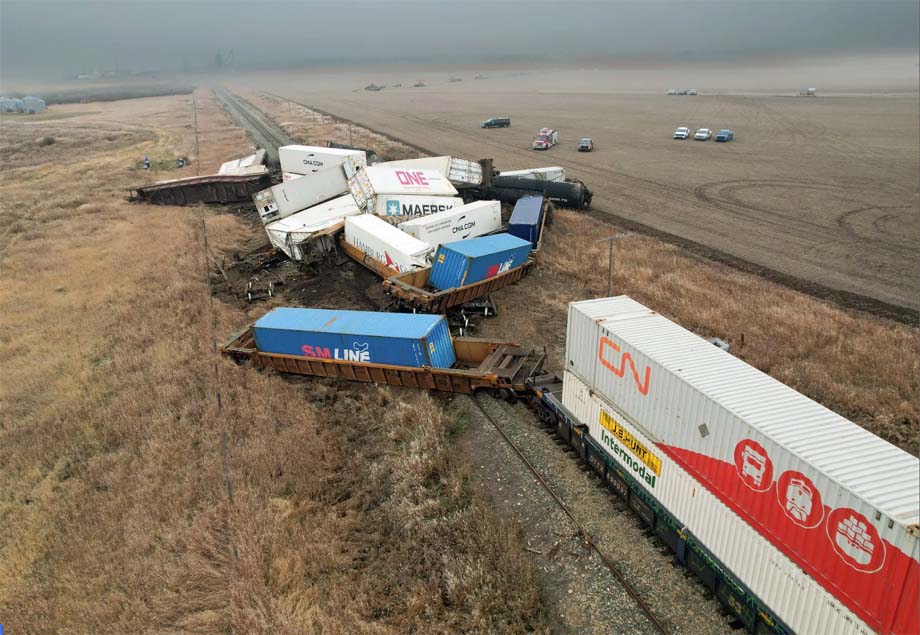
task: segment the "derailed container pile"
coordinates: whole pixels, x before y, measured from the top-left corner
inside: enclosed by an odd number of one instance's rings
[[[255,322],[253,329],[258,350],[262,352],[306,357],[316,359],[416,367],[451,368],[456,360],[453,344],[446,320],[442,316],[284,307],[275,309]]]
[[[523,265],[528,261],[531,249],[531,243],[506,233],[442,244],[435,253],[428,284],[435,289],[449,289],[471,284],[505,273]]]
[[[756,597],[793,631],[807,633],[918,633],[920,485],[920,465],[915,458],[629,298],[619,297],[571,303],[567,334],[563,405],[574,413],[613,462],[677,521],[676,526],[737,581],[732,594],[742,616],[750,617],[744,597]]]

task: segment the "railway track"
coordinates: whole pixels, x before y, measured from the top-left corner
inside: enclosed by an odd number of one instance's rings
[[[218,100],[227,110],[236,123],[250,133],[257,146],[265,149],[269,162],[279,163],[278,147],[294,143],[285,132],[259,110],[240,97],[223,87],[214,87],[212,91]]]
[[[639,611],[643,614],[654,631],[665,635],[671,632],[667,625],[658,617],[641,595],[613,562],[598,546],[596,542],[584,526],[576,517],[569,507],[498,422],[483,406],[480,402],[478,397],[472,395],[470,399],[478,413],[482,415],[494,428],[503,440],[533,476],[537,482],[574,526],[584,543],[594,552],[621,587],[632,600]]]

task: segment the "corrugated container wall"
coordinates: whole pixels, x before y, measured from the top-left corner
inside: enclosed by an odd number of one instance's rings
[[[303,255],[299,248],[300,244],[309,239],[315,233],[343,221],[347,217],[361,213],[350,194],[340,197],[302,211],[266,225],[266,231],[270,241],[274,246],[281,249],[291,258],[295,260],[301,260]]]
[[[510,234],[531,242],[533,249],[538,248],[544,213],[544,200],[542,196],[527,196],[518,200],[515,205],[509,221],[508,230]]]
[[[258,320],[253,328],[258,349],[263,352],[343,361],[400,366],[450,368],[455,362],[455,354],[447,322],[443,316],[415,314],[386,313],[285,307],[275,309]]]
[[[418,218],[454,209],[463,205],[463,199],[458,197],[405,195],[388,194],[376,196],[371,204],[366,207],[374,212],[370,212],[392,224],[398,224],[409,219]]]
[[[440,156],[438,157],[427,157],[414,159],[391,161],[377,164],[377,166],[395,168],[400,167],[433,170],[440,172],[456,187],[474,187],[482,184],[482,168],[478,163],[460,158],[448,156]]]
[[[300,145],[291,145],[278,147],[279,160],[282,172],[305,175],[314,173],[334,167],[343,166],[346,178],[353,176],[358,169],[367,165],[366,153],[362,151]]]
[[[391,168],[375,166],[360,170],[348,180],[348,186],[359,207],[371,214],[386,215],[386,211],[377,209],[377,205],[380,198],[387,195],[414,196],[444,196],[453,197],[457,195],[457,191],[444,175],[437,171],[411,168]]]
[[[429,278],[429,284],[436,289],[450,289],[475,283],[512,270],[526,263],[530,255],[531,245],[528,241],[504,233],[467,240],[442,244],[435,253]]]
[[[642,428],[661,449],[877,631],[888,632],[905,627],[919,628],[917,602],[920,565],[918,558],[918,523],[920,519],[920,466],[917,459],[625,296],[570,304],[566,348],[567,369]]]
[[[329,200],[348,193],[347,181],[342,167],[338,166],[312,174],[305,178],[300,178],[282,183],[257,193],[253,197],[258,213],[264,224],[286,217]]]
[[[685,536],[700,544],[742,584],[794,631],[801,634],[870,635],[873,630],[773,544],[754,529],[657,446],[656,442],[620,411],[596,394],[572,373],[565,372],[562,404],[581,422],[588,425],[590,434],[622,470],[658,501],[664,509],[681,523]]]
[[[442,243],[473,238],[497,231],[501,228],[501,204],[497,201],[478,201],[434,214],[402,222],[398,225],[399,229],[425,242],[435,249]]]
[[[372,215],[362,214],[345,218],[345,239],[347,243],[361,250],[370,257],[399,272],[404,272],[427,266],[431,249],[429,245],[401,231],[395,227]]]

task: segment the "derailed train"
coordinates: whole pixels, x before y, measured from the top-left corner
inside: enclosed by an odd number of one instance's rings
[[[509,343],[455,339],[455,367],[395,366],[375,361],[372,351],[360,362],[260,352],[248,335],[238,336],[222,350],[237,358],[251,358],[257,366],[287,372],[465,393],[487,390],[511,399],[521,398],[568,444],[719,599],[751,633],[917,633],[920,628],[918,597],[920,593],[920,463],[913,457],[627,297],[623,296],[570,304],[563,377],[542,372],[543,355]]]

